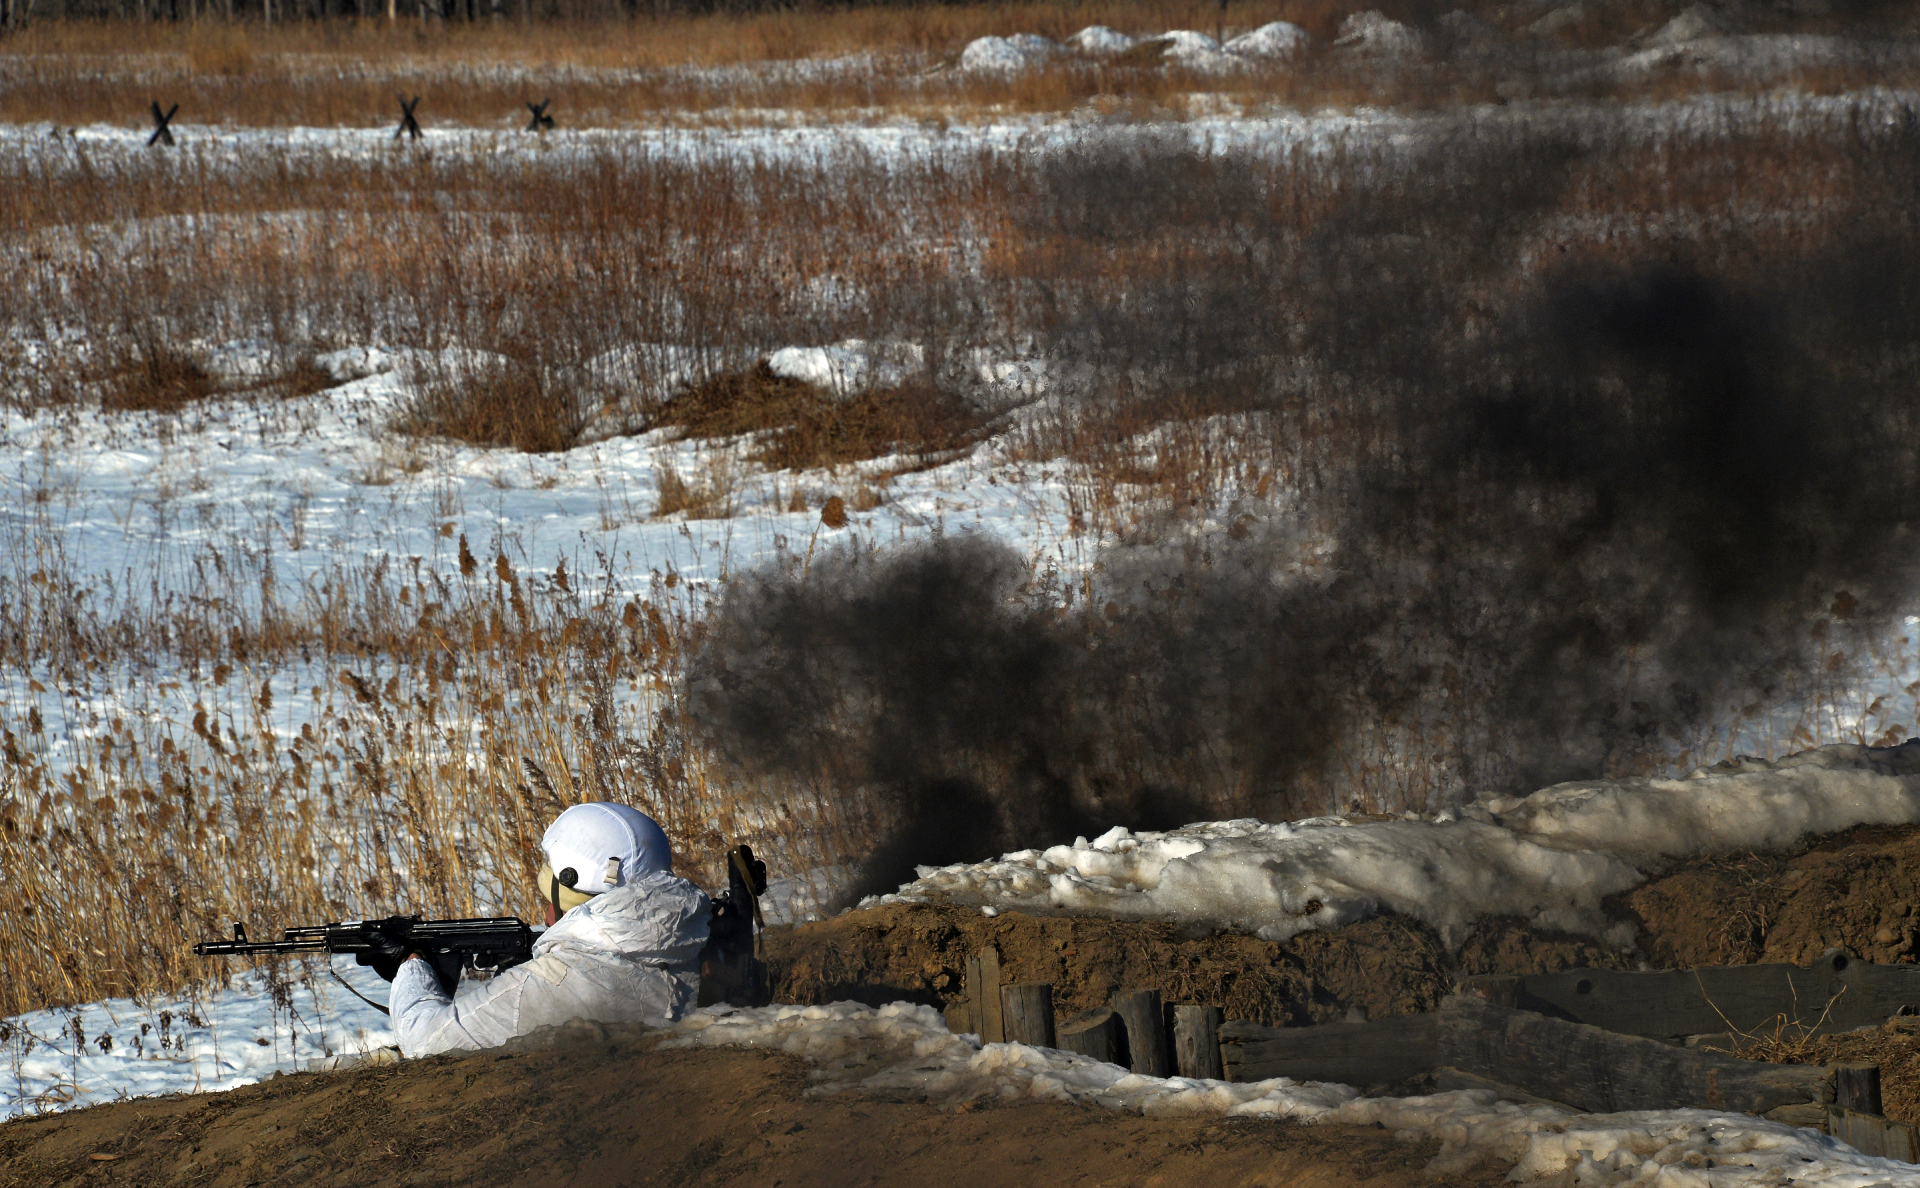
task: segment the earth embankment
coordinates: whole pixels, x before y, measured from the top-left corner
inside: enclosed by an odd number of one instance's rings
[[[1384,914],[1332,932],[1308,932],[1281,943],[1241,934],[1189,932],[1174,924],[1006,912],[989,918],[976,909],[934,904],[881,906],[766,934],[775,1001],[818,1003],[850,999],[876,1004],[902,999],[944,1006],[963,998],[964,959],[989,944],[999,949],[1003,977],[1013,982],[1051,982],[1061,1015],[1107,1003],[1119,989],[1159,988],[1168,1000],[1219,1004],[1229,1016],[1275,1025],[1329,1022],[1356,1010],[1372,1017],[1428,1011],[1463,975],[1553,973],[1567,968],[1666,968],[1782,961],[1805,964],[1834,946],[1877,963],[1913,963],[1920,921],[1920,827],[1863,827],[1809,841],[1792,852],[1704,857],[1684,861],[1607,904],[1610,917],[1632,924],[1638,941],[1630,948],[1613,948],[1592,937],[1541,931],[1513,918],[1482,918],[1457,950],[1450,952],[1431,927],[1409,918]]]
[[[753,1185],[759,1188],[891,1186],[1166,1185],[1217,1183],[1315,1188],[1491,1188],[1504,1183],[1504,1166],[1434,1177],[1424,1171],[1438,1144],[1400,1141],[1384,1130],[1213,1118],[1145,1118],[1099,1108],[1034,1102],[942,1112],[926,1104],[807,1095],[808,1069],[798,1058],[752,1050],[660,1050],[651,1037],[636,1043],[512,1055],[490,1053],[281,1078],[227,1093],[138,1100],[0,1125],[0,1188],[64,1184],[199,1185],[223,1188],[276,1184],[538,1185],[542,1188]]]

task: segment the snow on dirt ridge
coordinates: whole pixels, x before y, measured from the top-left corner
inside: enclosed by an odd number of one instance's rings
[[[900,1002],[876,1008],[845,1002],[828,1006],[701,1009],[676,1025],[664,1047],[758,1047],[796,1054],[817,1064],[810,1093],[858,1092],[952,1106],[981,1099],[1054,1101],[1093,1104],[1151,1115],[1216,1115],[1282,1119],[1314,1124],[1380,1125],[1407,1140],[1438,1139],[1442,1146],[1430,1169],[1444,1174],[1492,1157],[1511,1164],[1510,1179],[1521,1182],[1547,1177],[1588,1188],[1616,1185],[1695,1185],[1730,1188],[1788,1183],[1827,1188],[1863,1188],[1867,1185],[1920,1185],[1920,1167],[1864,1156],[1824,1135],[1747,1115],[1701,1110],[1640,1111],[1600,1115],[1498,1101],[1489,1090],[1469,1090],[1406,1098],[1366,1098],[1347,1086],[1282,1078],[1250,1083],[1144,1076],[1076,1054],[950,1033],[934,1008]]]
[[[1454,946],[1483,915],[1517,915],[1537,927],[1592,935],[1620,947],[1633,942],[1629,924],[1610,924],[1599,908],[1603,898],[1641,884],[1654,863],[1691,854],[1782,848],[1803,837],[1868,824],[1920,824],[1920,740],[1879,749],[1843,744],[1795,754],[1777,763],[1748,759],[1680,779],[1640,778],[1560,784],[1521,798],[1490,798],[1426,819],[1351,821],[1333,816],[1272,825],[1251,819],[1193,824],[1167,832],[1140,832],[1117,826],[1096,839],[1012,853],[987,862],[918,868],[918,878],[893,894],[869,898],[860,905],[940,900],[984,909],[1166,920],[1284,940],[1306,930],[1338,928],[1383,910],[1423,919]]]

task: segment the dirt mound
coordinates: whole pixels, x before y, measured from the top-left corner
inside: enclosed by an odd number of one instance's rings
[[[1621,897],[1610,908],[1642,928],[1641,947],[1650,963],[1661,968],[1756,962],[1790,962],[1804,965],[1834,946],[1879,964],[1913,963],[1920,924],[1920,827],[1863,827],[1814,840],[1794,852],[1697,859]]]
[[[805,1095],[808,1069],[796,1058],[750,1050],[660,1051],[642,1043],[529,1054],[445,1057],[348,1072],[292,1076],[222,1094],[134,1101],[0,1125],[0,1187],[69,1183],[239,1186],[270,1183],[365,1184],[714,1185],[967,1185],[1224,1183],[1322,1188],[1504,1184],[1504,1166],[1436,1178],[1423,1171],[1438,1143],[1406,1143],[1377,1128],[1300,1126],[1253,1119],[1142,1118],[1091,1107],[1029,1102],[944,1113],[923,1104]]]
[[[1410,918],[1382,915],[1333,932],[1308,932],[1281,944],[1237,934],[1193,934],[1168,924],[1008,913],[987,918],[974,909],[932,905],[891,905],[766,934],[776,1000],[813,1004],[848,999],[876,1004],[901,998],[945,1007],[963,998],[963,960],[991,943],[999,950],[1005,978],[1053,984],[1059,1016],[1106,1003],[1118,989],[1159,988],[1169,1001],[1213,1003],[1231,1016],[1279,1026],[1333,1021],[1356,1008],[1373,1017],[1429,1011],[1462,975],[1550,973],[1570,968],[1668,968],[1770,961],[1809,962],[1833,946],[1879,963],[1913,962],[1920,921],[1920,828],[1860,828],[1816,840],[1793,852],[1693,859],[1606,905],[1610,915],[1639,928],[1638,946],[1618,952],[1591,938],[1544,932],[1511,918],[1483,919],[1456,952],[1449,953],[1431,928]]]
[[[1382,915],[1334,932],[1309,932],[1281,944],[1242,934],[1190,934],[1171,924],[1078,917],[1044,917],[1011,912],[988,918],[975,909],[928,905],[891,905],[765,934],[775,1001],[813,1003],[852,1000],[876,1005],[902,999],[944,1007],[964,998],[963,969],[966,957],[991,944],[998,949],[1005,979],[1053,984],[1056,1012],[1062,1017],[1111,1000],[1122,989],[1158,988],[1169,1002],[1201,1002],[1221,1006],[1229,1016],[1277,1026],[1337,1021],[1356,1008],[1373,1017],[1430,1011],[1462,974],[1552,971],[1579,966],[1630,967],[1629,959],[1582,938],[1531,933],[1514,920],[1485,921],[1457,955],[1450,956],[1430,927],[1403,917]]]

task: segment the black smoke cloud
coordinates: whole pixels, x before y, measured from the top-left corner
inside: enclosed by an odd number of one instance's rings
[[[1517,308],[1493,356],[1469,357],[1451,380],[1452,399],[1399,409],[1403,460],[1370,476],[1345,545],[1355,558],[1415,560],[1423,579],[1399,610],[1434,653],[1471,672],[1507,735],[1501,755],[1461,765],[1469,780],[1514,789],[1631,770],[1635,758],[1682,744],[1732,703],[1765,700],[1814,662],[1808,632],[1820,615],[1880,622],[1913,593],[1913,520],[1920,492],[1912,389],[1844,378],[1837,352],[1885,359],[1887,343],[1846,342],[1814,279],[1857,270],[1832,260],[1766,289],[1738,288],[1675,265],[1574,272],[1552,278]]]
[[[1329,285],[1306,322],[1341,390],[1370,393],[1357,416],[1370,438],[1317,493],[1315,517],[1237,519],[1234,532],[1186,533],[1109,548],[1089,589],[1051,580],[992,540],[954,537],[876,554],[851,552],[742,578],[725,598],[691,679],[698,713],[717,753],[744,768],[879,793],[890,807],[895,832],[868,863],[862,892],[894,886],[918,863],[958,862],[1124,824],[1151,829],[1221,814],[1296,815],[1346,806],[1350,797],[1427,808],[1479,791],[1523,792],[1559,780],[1627,773],[1679,751],[1728,713],[1786,695],[1826,658],[1813,630],[1822,619],[1867,628],[1906,608],[1914,589],[1920,258],[1913,236],[1786,258],[1765,269],[1713,270],[1681,262],[1573,267],[1534,278],[1479,333],[1465,336],[1424,273],[1405,267],[1408,238],[1334,225],[1318,247]],[[1191,362],[1189,374],[1241,372],[1275,317],[1264,307],[1240,327],[1189,338],[1229,344]],[[1129,315],[1081,307],[1076,341],[1128,340],[1109,325]],[[1472,240],[1459,272],[1465,285],[1507,249],[1493,232]],[[1215,321],[1235,303],[1216,294],[1187,304]],[[1514,185],[1523,205],[1550,203],[1554,185]],[[1543,178],[1565,161],[1563,145],[1539,151]]]

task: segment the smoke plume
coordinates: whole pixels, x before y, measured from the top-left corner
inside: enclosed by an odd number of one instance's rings
[[[1695,751],[1704,733],[1797,690],[1832,661],[1827,629],[1869,631],[1910,608],[1920,496],[1920,237],[1910,232],[1769,257],[1764,267],[1594,258],[1552,270],[1513,270],[1516,228],[1555,203],[1573,148],[1557,141],[1529,146],[1495,221],[1453,189],[1398,193],[1410,213],[1384,229],[1359,207],[1299,245],[1297,283],[1186,266],[1103,306],[1091,285],[1061,325],[1081,352],[1144,339],[1183,344],[1167,386],[1263,372],[1243,406],[1272,408],[1274,433],[1303,433],[1279,374],[1299,369],[1276,308],[1300,310],[1318,382],[1355,426],[1295,505],[1241,501],[1224,530],[1184,527],[1110,544],[1087,585],[1060,584],[988,538],[951,537],[879,553],[853,551],[740,579],[719,608],[692,684],[714,750],[747,769],[878,796],[892,824],[860,890],[885,889],[911,875],[911,864],[968,860],[1123,825],[1157,829],[1208,816],[1439,806],[1481,791],[1524,792],[1560,780],[1649,771]],[[1247,237],[1283,238],[1269,206],[1237,223]],[[1167,328],[1184,305],[1211,329]],[[1150,308],[1152,335],[1124,330]],[[1139,359],[1119,359],[1138,385]]]

